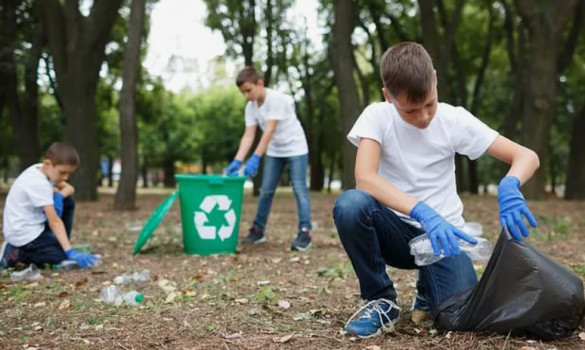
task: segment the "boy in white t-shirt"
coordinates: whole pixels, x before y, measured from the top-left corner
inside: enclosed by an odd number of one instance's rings
[[[345,192],[337,199],[333,212],[338,234],[359,279],[361,295],[368,303],[348,320],[344,330],[363,339],[376,335],[398,320],[399,309],[396,303],[397,296],[393,283],[386,272],[386,265],[404,269],[419,269],[419,277],[414,308],[429,312],[453,293],[466,289],[478,282],[471,262],[466,254],[460,254],[458,239],[475,244],[476,240],[462,231],[464,220],[462,216],[463,206],[456,189],[454,155],[459,153],[475,159],[486,153],[511,165],[507,175],[501,180],[498,190],[501,226],[506,226],[515,239],[520,240],[530,234],[523,220],[523,215],[534,228],[536,223],[518,187],[531,177],[540,164],[536,153],[498,134],[463,108],[438,102],[436,73],[429,55],[420,44],[405,42],[393,46],[384,53],[380,65],[385,102],[372,103],[364,110],[347,136],[350,142],[358,146],[355,169],[356,189]],[[409,250],[409,241],[420,234],[427,234],[436,256],[442,250],[446,258],[427,266],[417,267]]]
[[[0,268],[14,267],[18,262],[26,264],[33,263],[41,268],[46,264],[58,264],[64,260],[69,259],[77,261],[81,268],[92,267],[95,261],[95,256],[74,250],[71,246],[70,239],[73,222],[75,203],[73,198],[74,188],[66,182],[71,174],[75,171],[79,163],[79,155],[73,146],[64,142],[55,142],[47,150],[43,163],[32,165],[21,173],[13,183],[7,196],[3,214],[3,232],[5,240],[0,255]]]
[[[308,160],[308,146],[304,131],[296,115],[292,97],[266,87],[259,73],[252,67],[246,67],[237,75],[236,82],[237,86],[248,101],[245,110],[245,131],[240,141],[238,150],[234,159],[226,169],[227,175],[233,176],[237,175],[244,159],[253,144],[258,125],[263,131],[262,137],[252,155],[245,164],[244,172],[245,176],[253,176],[257,173],[262,155],[266,153],[257,212],[252,226],[247,237],[242,240],[243,244],[261,243],[266,241],[265,229],[271,206],[274,193],[285,165],[289,165],[291,185],[296,198],[299,222],[298,227],[298,233],[291,245],[291,250],[306,251],[311,247],[311,235],[310,200],[306,180]]]

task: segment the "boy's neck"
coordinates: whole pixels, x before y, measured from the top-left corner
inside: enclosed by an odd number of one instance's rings
[[[255,101],[258,107],[261,107],[265,101],[266,95],[266,88],[264,87],[262,87],[260,91],[259,97]]]

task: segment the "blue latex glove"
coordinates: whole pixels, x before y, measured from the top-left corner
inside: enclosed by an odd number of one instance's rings
[[[248,160],[246,163],[244,170],[244,175],[252,177],[256,175],[258,170],[261,158],[262,157],[254,153]]]
[[[522,216],[524,215],[532,227],[538,226],[536,220],[528,208],[525,200],[519,189],[521,184],[520,180],[516,177],[512,176],[505,176],[500,182],[498,189],[498,201],[500,208],[499,215],[502,228],[507,228],[514,239],[520,241],[529,235],[529,230],[525,224]]]
[[[93,267],[94,266],[96,257],[94,255],[80,252],[75,250],[71,248],[70,250],[65,251],[65,253],[68,259],[75,260],[79,264],[80,268],[84,268]]]
[[[439,241],[445,257],[449,257],[453,252],[453,255],[458,255],[461,253],[457,239],[459,238],[472,244],[476,244],[478,240],[458,229],[448,222],[440,215],[422,201],[419,201],[413,208],[410,213],[410,216],[420,222],[424,230],[426,231],[431,243],[433,249],[434,255],[439,255],[441,252],[439,248]]]
[[[64,202],[64,197],[62,193],[58,192],[57,192],[53,194],[54,207],[58,216],[62,218]]]
[[[243,162],[237,159],[233,159],[227,167],[225,171],[228,176],[237,176],[240,168]]]

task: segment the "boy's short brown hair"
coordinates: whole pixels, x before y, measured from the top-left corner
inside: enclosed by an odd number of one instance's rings
[[[423,46],[417,43],[411,42],[403,42],[390,47],[383,55],[380,64],[380,73],[384,86],[392,96],[396,97],[402,93],[406,93],[408,100],[416,103],[424,101],[430,91],[435,83],[435,70],[430,56]]]
[[[53,142],[49,147],[46,152],[45,158],[50,160],[54,166],[59,165],[65,165],[78,166],[80,159],[79,155],[76,149],[70,144],[66,142]]]
[[[239,87],[245,83],[248,82],[256,84],[260,79],[261,81],[262,77],[255,68],[254,68],[250,66],[247,66],[239,72],[236,78],[236,85]]]

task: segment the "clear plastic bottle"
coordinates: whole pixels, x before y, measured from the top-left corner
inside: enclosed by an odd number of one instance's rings
[[[425,266],[436,262],[444,258],[441,247],[440,246],[441,254],[435,256],[430,241],[427,234],[423,234],[414,238],[409,242],[410,252],[415,258],[415,264],[419,266]],[[460,249],[466,252],[470,259],[478,261],[487,261],[491,256],[493,248],[490,242],[484,238],[480,237],[474,237],[477,241],[476,245],[460,240],[458,241]]]
[[[143,301],[144,297],[143,294],[140,293],[136,291],[129,291],[131,292],[124,293],[123,296],[124,303],[128,305],[135,306],[139,305]]]
[[[42,277],[40,271],[34,263],[31,263],[26,269],[19,271],[14,272],[11,274],[11,278],[12,282],[29,281],[36,281],[41,279]]]
[[[120,285],[133,283],[138,284],[148,281],[150,278],[150,271],[146,269],[141,272],[134,272],[131,276],[127,274],[123,274],[118,276],[114,278],[114,284]]]
[[[106,304],[111,304],[119,306],[124,303],[124,304],[132,306],[137,306],[142,302],[144,298],[143,294],[142,294],[137,291],[131,291],[124,293],[114,285],[109,285],[111,286],[104,287],[101,292],[101,301]]]
[[[100,298],[103,303],[108,304],[120,305],[123,303],[123,299],[122,294],[118,288],[114,285],[109,285],[111,286],[104,287],[101,292],[100,297]]]

